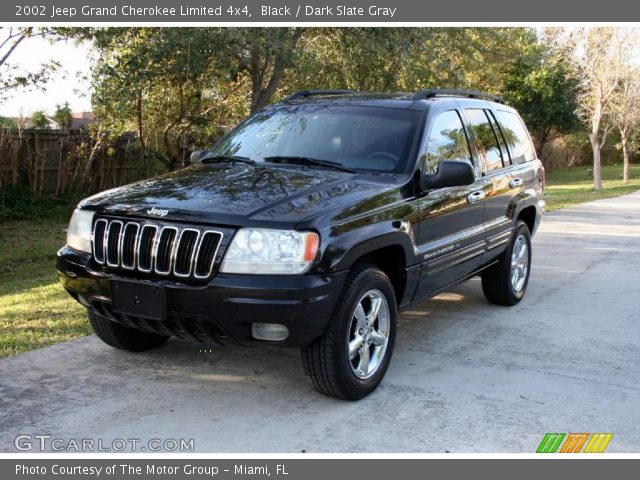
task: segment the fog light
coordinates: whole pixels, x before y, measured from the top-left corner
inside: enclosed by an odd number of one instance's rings
[[[287,327],[281,324],[267,323],[252,323],[252,335],[255,339],[269,341],[284,341],[289,335],[289,331]]]

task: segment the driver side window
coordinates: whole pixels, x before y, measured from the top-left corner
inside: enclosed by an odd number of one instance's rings
[[[467,162],[472,165],[468,139],[459,115],[456,110],[451,110],[440,113],[435,119],[432,125],[426,153],[426,166],[431,174],[436,173],[439,163],[444,160],[458,160]]]

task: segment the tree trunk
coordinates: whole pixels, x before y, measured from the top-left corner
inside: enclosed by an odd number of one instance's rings
[[[602,102],[598,100],[591,122],[591,131],[589,134],[589,138],[591,143],[593,154],[593,168],[594,190],[598,191],[602,189],[601,164],[601,152],[600,131],[603,114],[602,113]]]
[[[142,150],[142,159],[143,167],[146,173],[148,170],[148,151],[145,137],[144,136],[144,106],[143,101],[142,92],[138,92],[137,101],[137,121],[138,137]]]
[[[589,135],[590,140],[593,152],[593,168],[594,190],[598,191],[602,189],[601,164],[601,147],[597,132]]]
[[[82,177],[82,183],[87,184],[92,171],[93,165],[97,156],[97,154],[101,147],[101,141],[102,141],[100,132],[98,132],[98,138],[92,149],[88,160],[85,166]]]
[[[621,131],[621,139],[623,154],[623,184],[628,186],[629,182],[629,151],[627,141],[627,135],[626,131]]]
[[[257,39],[254,39],[251,47],[250,72],[252,80],[252,88],[250,110],[251,115],[268,105],[276,91],[282,82],[285,72],[291,65],[293,61],[292,57],[303,31],[301,28],[296,28],[289,37],[289,32],[284,32],[283,36],[280,40],[284,45],[282,49],[273,53],[262,52],[259,46]],[[271,72],[269,76],[269,69]]]

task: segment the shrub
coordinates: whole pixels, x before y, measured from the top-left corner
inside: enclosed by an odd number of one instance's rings
[[[31,118],[31,122],[34,128],[49,128],[49,120],[46,116],[45,112],[41,111],[37,111],[32,114]]]

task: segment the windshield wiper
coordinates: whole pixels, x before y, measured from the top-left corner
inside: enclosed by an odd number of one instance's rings
[[[206,155],[199,161],[203,164],[213,163],[232,162],[244,163],[256,166],[255,165],[256,162],[247,157],[238,156],[230,155],[218,155],[208,156]]]
[[[331,168],[351,173],[356,173],[356,170],[344,166],[337,162],[301,156],[269,156],[264,158],[264,162],[287,164],[293,164],[309,166],[317,166]]]

